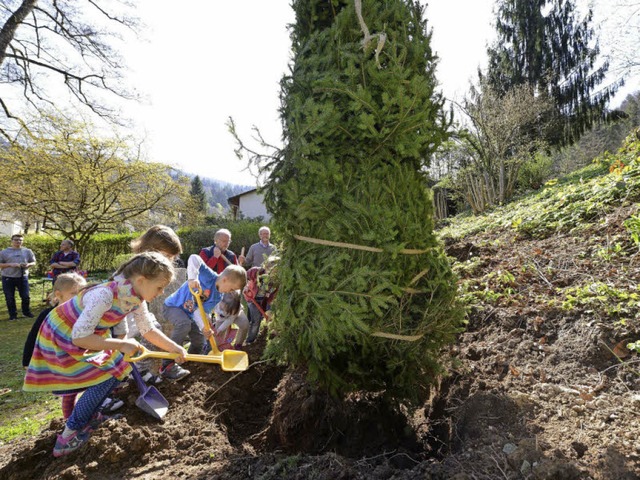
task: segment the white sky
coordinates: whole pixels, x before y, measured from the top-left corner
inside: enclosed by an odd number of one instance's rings
[[[144,136],[148,159],[177,166],[189,172],[238,184],[255,185],[255,180],[234,153],[235,143],[226,126],[228,117],[232,116],[243,139],[251,139],[251,126],[256,125],[269,143],[281,146],[281,128],[278,114],[279,100],[279,81],[286,71],[290,55],[290,41],[286,25],[295,21],[288,0],[236,0],[229,2],[199,1],[189,9],[198,13],[181,19],[178,10],[156,0],[138,0],[138,15],[149,27],[146,33],[147,42],[128,46],[124,56],[132,69],[131,81],[139,92],[147,97],[146,105],[130,105],[126,112],[134,117]],[[462,94],[475,74],[477,67],[484,55],[486,39],[492,34],[491,21],[493,0],[430,0],[426,13],[429,26],[433,28],[433,47],[440,57],[437,76],[446,95]]]
[[[256,125],[269,143],[281,146],[281,129],[278,115],[280,78],[287,71],[290,43],[286,25],[295,21],[288,0],[235,0],[227,2],[201,0],[190,4],[191,15],[181,17],[181,9],[171,8],[169,3],[156,0],[138,0],[138,15],[149,27],[145,34],[148,42],[129,45],[123,55],[132,68],[131,81],[139,92],[147,97],[146,105],[131,105],[127,111],[136,121],[139,129],[146,137],[147,156],[151,160],[172,164],[186,171],[236,184],[255,185],[255,180],[234,153],[235,143],[226,126],[227,118],[232,115],[243,140],[250,140],[252,126]],[[432,45],[440,60],[436,76],[446,97],[460,99],[468,89],[470,81],[475,79],[478,65],[485,66],[486,44],[496,36],[492,25],[494,0],[429,0],[426,12],[428,26],[433,29]]]

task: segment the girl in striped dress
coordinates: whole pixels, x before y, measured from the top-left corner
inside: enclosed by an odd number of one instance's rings
[[[133,354],[139,349],[139,343],[133,339],[111,337],[111,328],[119,324],[129,312],[134,312],[136,323],[141,334],[153,344],[167,351],[179,354],[178,363],[184,361],[185,350],[152,326],[146,304],[162,293],[173,278],[174,272],[171,262],[156,251],[137,254],[119,267],[111,281],[86,289],[72,299],[51,311],[40,329],[23,387],[24,391],[50,391],[62,395],[67,395],[76,391],[84,391],[76,404],[63,432],[58,437],[52,454],[57,457],[71,453],[87,442],[93,430],[107,418],[99,413],[99,407],[114,388],[130,374],[131,366],[123,360],[123,354]]]

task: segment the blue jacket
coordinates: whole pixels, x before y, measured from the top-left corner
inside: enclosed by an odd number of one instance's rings
[[[208,315],[222,298],[222,294],[217,289],[215,285],[217,278],[220,276],[203,263],[198,270],[198,279],[204,292],[203,300],[203,306],[206,314]],[[189,289],[188,281],[185,281],[174,293],[167,297],[164,303],[167,307],[174,307],[183,309],[190,317],[193,317],[193,312],[198,308],[197,303],[194,298]]]

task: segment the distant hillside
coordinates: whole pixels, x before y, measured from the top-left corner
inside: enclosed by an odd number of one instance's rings
[[[226,211],[229,207],[227,199],[238,194],[255,188],[256,186],[238,185],[214,179],[200,176],[202,182],[206,192],[207,192],[207,199],[210,206],[215,207],[219,203]]]

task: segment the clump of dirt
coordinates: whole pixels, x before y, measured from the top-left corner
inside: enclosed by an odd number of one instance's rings
[[[575,235],[558,235],[545,239],[521,239],[511,232],[485,233],[446,246],[456,259],[463,285],[473,296],[468,327],[446,353],[456,367],[432,388],[429,400],[418,408],[387,403],[381,394],[354,394],[340,402],[308,385],[303,371],[280,368],[260,361],[265,338],[249,348],[251,368],[239,374],[223,372],[215,365],[189,364],[192,374],[180,383],[163,383],[158,387],[171,404],[164,421],[155,420],[134,406],[138,392],[132,385],[117,394],[126,401],[123,419],[109,421],[95,431],[88,445],[66,457],[56,460],[50,454],[63,421],[55,420],[35,438],[22,440],[0,448],[0,479],[69,479],[78,480],[135,478],[218,479],[421,479],[487,480],[500,479],[582,479],[605,480],[640,478],[640,375],[635,367],[639,357],[624,348],[628,341],[640,338],[636,320],[640,306],[633,298],[620,300],[620,307],[605,309],[599,304],[574,302],[567,307],[567,288],[604,283],[613,291],[628,291],[640,281],[637,253],[625,241],[620,223],[612,220]],[[615,241],[623,246],[623,250],[609,248]],[[622,321],[625,314],[635,321]]]

